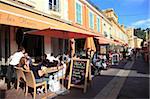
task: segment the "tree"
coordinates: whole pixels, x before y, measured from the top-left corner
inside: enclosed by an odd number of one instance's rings
[[[146,38],[146,32],[147,34],[150,29],[149,28],[145,29],[137,28],[138,29],[134,29],[134,35],[138,37],[139,38],[143,39],[145,42]]]

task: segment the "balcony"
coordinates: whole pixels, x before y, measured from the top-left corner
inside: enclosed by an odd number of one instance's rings
[[[56,4],[49,2],[49,5],[50,15],[54,17],[60,18],[61,16],[59,4],[55,3]]]

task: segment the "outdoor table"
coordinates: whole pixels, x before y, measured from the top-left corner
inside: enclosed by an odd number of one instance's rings
[[[57,72],[65,67],[61,66],[57,66],[55,67],[47,67],[46,73],[48,74]],[[57,94],[56,93],[52,94],[54,92],[50,92],[52,93],[44,97],[48,97],[55,94],[57,97]],[[64,89],[63,90],[62,88],[64,88],[64,82],[65,81],[63,81],[61,86],[62,92],[63,92]],[[33,66],[37,66],[38,64],[37,63],[33,63]],[[61,77],[57,79],[59,80],[65,77],[65,76]],[[48,77],[48,79],[49,79],[49,78]]]
[[[64,68],[62,67],[64,66],[58,66],[56,67],[48,67],[47,69],[47,73],[57,72],[58,71]]]

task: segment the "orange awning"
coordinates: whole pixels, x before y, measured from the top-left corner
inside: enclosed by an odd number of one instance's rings
[[[3,24],[15,26],[27,28],[40,30],[41,31],[28,32],[29,33],[39,35],[45,35],[54,37],[65,38],[83,38],[91,36],[93,37],[96,36],[100,36],[100,34],[92,32],[90,30],[80,27],[74,26],[71,22],[67,22],[63,20],[59,19],[61,20],[54,19],[50,17],[44,17],[48,15],[39,15],[35,13],[30,12],[25,10],[19,9],[15,7],[1,3],[0,4],[0,24]]]
[[[45,29],[41,30],[33,31],[30,32],[30,31],[26,33],[37,35],[45,35],[51,37],[59,38],[68,39],[73,38],[77,39],[78,38],[83,38],[92,37],[99,36],[93,33],[84,33],[86,32],[82,33],[80,31],[78,32],[73,32],[70,30],[67,31],[63,30],[52,29],[48,28],[50,29]]]
[[[117,41],[119,40],[114,40],[115,44],[118,45],[122,45],[121,42]]]
[[[95,38],[99,40],[99,44],[114,44],[116,43],[112,40],[105,37],[97,37]]]

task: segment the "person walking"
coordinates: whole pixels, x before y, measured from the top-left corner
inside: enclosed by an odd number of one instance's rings
[[[9,65],[7,69],[6,77],[7,81],[7,89],[10,89],[11,87],[10,83],[13,82],[11,83],[15,83],[15,79],[16,79],[14,70],[14,66],[17,66],[19,63],[21,58],[24,57],[25,49],[22,47],[20,47],[17,52],[15,52],[12,56],[11,54]]]
[[[133,55],[135,61],[136,59],[137,53],[136,49],[131,50],[133,51]]]

